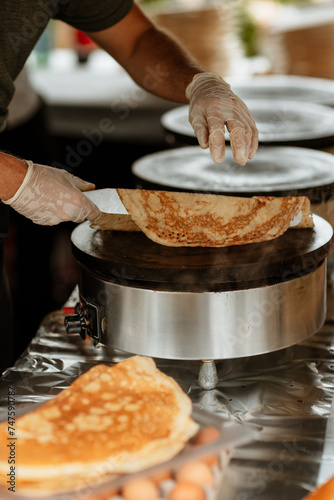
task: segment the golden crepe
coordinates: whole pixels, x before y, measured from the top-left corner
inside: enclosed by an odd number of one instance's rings
[[[222,247],[267,241],[276,238],[284,233],[291,225],[296,216],[300,215],[300,223],[293,227],[313,228],[313,221],[310,206],[310,200],[306,197],[286,197],[258,196],[250,198],[205,194],[146,190],[117,189],[120,198],[132,219],[148,238],[159,244],[175,247],[184,246],[197,247]]]
[[[175,380],[159,371],[151,358],[135,356],[113,366],[97,365],[81,376],[69,387],[54,398],[33,411],[18,418],[16,424],[17,448],[17,488],[22,490],[59,491],[84,484],[97,483],[106,478],[125,473],[136,472],[142,469],[165,461],[175,456],[198,430],[198,424],[191,419],[192,404],[190,398],[184,393]],[[8,452],[3,445],[0,450],[0,478],[2,486],[6,486],[6,475],[8,471]],[[7,422],[0,425],[0,442],[7,442]]]

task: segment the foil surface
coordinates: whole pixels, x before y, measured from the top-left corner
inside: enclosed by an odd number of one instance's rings
[[[217,500],[299,500],[315,487],[334,474],[334,289],[331,282],[328,288],[328,307],[326,323],[320,330],[306,341],[279,351],[251,357],[216,362],[219,379],[217,389],[205,391],[197,384],[201,361],[183,361],[156,359],[157,366],[168,375],[174,377],[196,406],[216,414],[226,421],[244,422],[248,427],[254,428],[256,437],[250,444],[236,447]],[[8,387],[15,389],[16,416],[48,400],[70,385],[76,378],[97,363],[113,364],[129,356],[108,347],[95,347],[89,338],[84,341],[78,336],[68,337],[63,326],[64,316],[63,311],[54,311],[44,318],[33,340],[17,362],[3,373],[0,382],[0,420],[6,420],[8,409]],[[74,304],[78,301],[78,292],[76,288],[68,301],[67,306]]]

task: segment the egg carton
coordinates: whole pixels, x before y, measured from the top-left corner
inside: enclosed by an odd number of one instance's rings
[[[104,478],[89,484],[84,484],[72,491],[63,491],[56,494],[46,495],[35,495],[22,494],[18,491],[15,492],[15,500],[65,500],[132,500],[128,495],[128,490],[131,482],[137,489],[133,500],[149,500],[149,496],[145,493],[143,497],[139,496],[138,485],[149,482],[153,482],[159,495],[151,498],[155,500],[182,500],[186,499],[184,492],[178,497],[173,490],[179,483],[194,484],[193,480],[184,479],[180,476],[186,465],[189,464],[188,470],[198,463],[209,465],[206,469],[210,471],[212,478],[209,485],[204,477],[201,485],[198,473],[195,482],[201,492],[200,496],[190,496],[191,500],[217,500],[217,496],[224,474],[234,450],[238,446],[243,445],[253,440],[255,431],[244,424],[224,420],[216,414],[194,407],[192,417],[199,425],[199,429],[196,435],[190,440],[179,454],[172,459],[168,461],[132,474],[126,474],[108,479]],[[215,430],[215,438],[205,442],[198,442],[198,438],[205,429]],[[13,500],[13,494],[0,487],[0,500]]]
[[[201,409],[195,406],[192,413],[192,418],[200,425],[197,433],[177,456],[166,462],[143,470],[135,474],[127,474],[116,479],[91,490],[91,492],[81,496],[78,500],[149,500],[149,495],[144,491],[142,497],[138,488],[142,485],[147,484],[147,480],[155,485],[159,496],[151,496],[156,500],[184,500],[190,498],[194,500],[218,500],[218,494],[227,468],[235,448],[248,443],[254,439],[256,431],[245,424],[223,420],[219,415]],[[185,496],[185,491],[175,495],[174,488],[181,482],[192,483],[192,480],[183,481],[181,473],[187,465],[191,466],[203,462],[210,465],[210,470],[213,479],[212,484],[207,484],[204,477],[202,481],[197,476],[195,482],[197,487],[192,496]],[[216,430],[215,439],[197,444],[197,438],[208,428]],[[133,497],[129,496],[129,491],[128,487],[131,482],[136,493]],[[170,476],[165,479],[158,480],[156,479],[165,475]],[[63,500],[59,498],[54,500]]]
[[[189,461],[189,466],[197,467],[203,464],[202,475],[198,473],[194,483],[194,478],[185,480],[178,479],[178,471],[183,469],[181,464],[181,469],[166,472],[172,476],[167,479],[156,480],[156,475],[152,477],[148,476],[144,478],[128,479],[122,485],[117,493],[95,495],[82,498],[82,500],[160,500],[183,500],[187,499],[196,500],[218,500],[217,495],[226,469],[230,460],[232,453],[231,449],[221,450],[218,455],[214,455],[217,460],[217,464],[208,465],[205,457],[197,459],[193,463]],[[207,470],[211,471],[210,484],[207,483]],[[126,487],[132,483],[130,490]],[[125,493],[123,497],[123,489]]]

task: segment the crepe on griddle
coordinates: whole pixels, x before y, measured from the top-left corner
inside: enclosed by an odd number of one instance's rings
[[[188,193],[134,189],[117,189],[120,198],[132,219],[148,238],[157,243],[168,246],[177,247],[184,246],[197,247],[222,247],[267,241],[281,236],[290,226],[295,217],[300,214],[301,221],[295,228],[313,228],[313,222],[309,199],[303,196],[299,197],[287,197],[257,196],[250,198],[194,193]]]
[[[54,398],[33,411],[18,418],[16,422],[16,433],[18,446],[17,477],[17,488],[28,490],[56,491],[63,488],[70,489],[83,483],[98,482],[108,476],[134,472],[165,461],[175,456],[198,430],[198,424],[191,419],[192,404],[190,399],[182,390],[175,380],[162,373],[150,357],[135,356],[112,366],[100,364],[92,368]],[[6,446],[0,449],[0,471],[1,483],[5,487],[8,468]],[[0,442],[7,442],[7,422],[0,425]]]

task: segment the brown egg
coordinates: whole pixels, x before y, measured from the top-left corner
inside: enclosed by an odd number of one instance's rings
[[[221,435],[221,433],[218,428],[211,426],[207,426],[200,430],[197,435],[196,435],[194,440],[194,444],[198,445],[201,444],[201,445],[211,443],[217,440]]]
[[[210,467],[214,466],[219,467],[220,467],[220,462],[218,456],[214,454],[210,454],[210,455],[203,456],[200,460],[207,464]]]
[[[169,480],[173,478],[173,474],[171,470],[165,470],[150,476],[150,479],[157,485],[158,485],[163,481]]]
[[[199,460],[195,460],[197,461],[188,462],[180,466],[176,474],[176,481],[184,481],[196,484],[202,487],[206,485],[211,486],[214,484],[214,478],[213,473],[211,469],[207,464]]]
[[[204,490],[199,486],[193,483],[183,482],[177,482],[171,491],[169,495],[168,500],[205,500],[206,496]]]
[[[113,497],[118,495],[118,490],[114,489],[116,490],[111,490],[106,493],[97,494],[87,497],[85,497],[84,496],[85,500],[108,500]]]
[[[138,478],[140,479],[135,479],[125,484],[122,489],[122,495],[125,500],[159,500],[159,491],[157,487],[151,479],[145,478]]]
[[[211,426],[207,426],[200,430],[198,434],[194,437],[193,445],[196,447],[205,445],[214,442],[219,438],[221,434],[218,428]],[[220,462],[218,456],[214,454],[210,454],[201,458],[207,465],[211,466],[215,466],[220,467]]]

